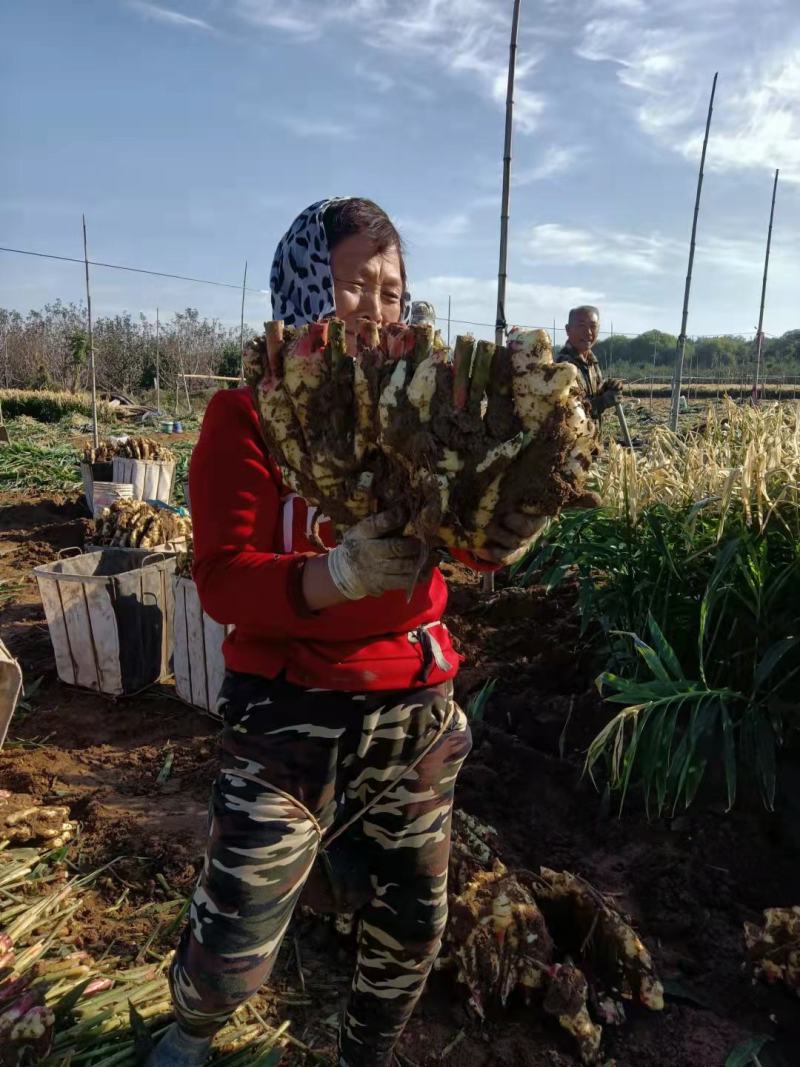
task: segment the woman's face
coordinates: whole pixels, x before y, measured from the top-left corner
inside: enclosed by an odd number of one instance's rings
[[[400,256],[396,246],[379,252],[370,238],[362,234],[355,234],[342,240],[331,253],[331,266],[334,282],[336,316],[344,320],[349,352],[355,353],[355,335],[357,320],[365,316],[380,325],[400,322],[402,308],[403,286]]]

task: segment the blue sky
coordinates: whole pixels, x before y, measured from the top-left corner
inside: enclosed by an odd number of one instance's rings
[[[0,245],[80,256],[80,214],[87,213],[91,258],[238,283],[247,258],[251,287],[266,288],[274,243],[300,208],[324,195],[372,196],[392,215],[406,237],[413,293],[434,301],[442,315],[451,294],[454,319],[494,320],[504,97],[511,0],[172,0],[165,4],[128,0],[6,0],[0,6],[0,125],[4,158],[0,174]],[[604,328],[633,333],[654,326],[677,333],[702,131],[712,73],[720,72],[701,216],[689,332],[750,332],[755,329],[773,170],[781,168],[766,325],[769,334],[800,326],[800,274],[795,247],[800,226],[800,8],[789,0],[523,0],[514,149],[508,312],[509,321],[560,326],[571,303],[599,303]],[[239,320],[237,292],[96,269],[92,279],[96,313],[180,310],[189,304],[230,324]],[[25,310],[56,298],[81,299],[82,268],[0,253],[0,305]],[[245,312],[253,324],[268,315],[265,298],[250,293]]]

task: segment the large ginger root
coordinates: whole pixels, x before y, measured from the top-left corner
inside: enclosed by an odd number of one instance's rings
[[[744,931],[745,943],[749,960],[753,963],[755,976],[771,984],[781,981],[800,997],[800,907],[765,909],[763,926],[745,922]]]
[[[0,793],[0,841],[12,842],[16,845],[36,843],[43,844],[49,848],[57,848],[63,845],[73,837],[76,831],[76,824],[70,820],[69,808],[62,806],[42,806],[29,804],[26,798],[19,797],[3,789]]]
[[[584,1064],[598,1062],[603,1028],[593,1020],[589,1009],[590,993],[603,1023],[623,1022],[625,1011],[613,995],[637,998],[654,1011],[663,1007],[663,992],[646,949],[619,913],[587,883],[569,873],[509,871],[497,856],[497,833],[463,812],[454,813],[449,877],[450,919],[446,935],[446,962],[455,966],[457,977],[469,990],[471,1002],[482,1017],[491,1002],[503,1004],[516,988],[528,999],[539,996],[543,1012],[554,1016],[575,1041]],[[591,966],[593,987],[573,959]],[[598,979],[604,981],[612,993],[597,988]]]
[[[118,500],[102,510],[100,516],[95,520],[93,542],[99,545],[116,547],[153,548],[167,544],[190,541],[192,533],[191,519],[168,508],[158,508],[144,501],[132,500]]]
[[[377,509],[402,503],[411,515],[408,529],[427,543],[474,549],[483,547],[491,536],[490,525],[512,511],[545,518],[565,507],[582,504],[586,479],[596,447],[596,435],[578,394],[575,367],[554,363],[548,334],[542,330],[511,330],[506,348],[460,336],[451,355],[429,325],[390,324],[381,330],[367,319],[359,323],[355,354],[346,351],[344,324],[337,319],[292,330],[275,321],[247,349],[246,378],[253,389],[264,435],[288,485],[322,508],[342,530]]]
[[[536,896],[545,914],[549,927],[558,941],[582,956],[611,988],[619,990],[624,999],[638,999],[644,1006],[657,1011],[664,1008],[663,988],[656,975],[650,954],[632,928],[612,905],[586,881],[568,872],[555,872],[543,867],[537,883]]]

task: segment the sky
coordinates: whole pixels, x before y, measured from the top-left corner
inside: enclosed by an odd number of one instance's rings
[[[504,116],[512,0],[70,0],[0,0],[0,246],[81,257],[81,212],[86,213],[90,259],[239,284],[248,261],[246,319],[255,324],[268,317],[268,273],[276,241],[306,204],[329,195],[366,195],[384,206],[405,237],[412,294],[433,301],[444,318],[450,296],[453,329],[491,336],[495,313]],[[604,331],[634,334],[653,327],[678,333],[697,173],[712,75],[720,73],[704,182],[688,333],[753,333],[756,325],[774,169],[780,169],[765,329],[771,335],[800,326],[800,266],[795,250],[800,222],[800,6],[793,0],[523,0],[517,65],[507,303],[508,322],[561,327],[571,305],[598,304]],[[191,305],[229,325],[239,321],[241,294],[235,290],[94,268],[91,275],[94,314],[175,312]],[[83,295],[83,266],[0,252],[0,305],[25,311],[56,299],[79,301]]]

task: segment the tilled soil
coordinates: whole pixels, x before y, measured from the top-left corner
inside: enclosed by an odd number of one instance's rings
[[[574,613],[574,591],[503,590],[489,603],[479,593],[479,579],[454,566],[447,571],[453,593],[449,624],[467,658],[458,684],[463,703],[489,679],[497,679],[482,720],[473,724],[474,747],[457,786],[457,804],[497,828],[508,866],[566,868],[585,877],[629,913],[655,957],[667,990],[667,1008],[659,1014],[633,1009],[624,1028],[606,1027],[605,1055],[619,1067],[722,1067],[734,1046],[753,1033],[775,1038],[758,1057],[763,1067],[789,1067],[800,1062],[800,1005],[787,992],[753,984],[743,965],[742,922],[759,918],[762,908],[800,903],[800,856],[783,838],[779,819],[755,808],[727,814],[712,805],[671,819],[648,822],[633,796],[622,814],[580,774],[586,744],[609,717],[592,684],[599,665]],[[36,589],[25,570],[83,539],[85,512],[77,501],[22,498],[0,498],[0,578],[10,598],[0,605],[0,630],[25,669],[26,684],[42,679],[27,708],[19,710],[0,758],[0,786],[45,802],[67,805],[82,827],[68,860],[84,872],[104,867],[65,935],[98,957],[107,953],[129,961],[161,955],[177,940],[180,906],[196,880],[202,858],[208,790],[215,771],[215,725],[211,719],[179,703],[168,685],[127,700],[112,701],[58,684]],[[447,973],[435,973],[402,1043],[403,1063],[425,1067],[575,1067],[578,1061],[569,1038],[517,998],[482,1023],[467,1009],[465,996]],[[349,985],[353,949],[324,922],[299,915],[259,1007],[272,1022],[290,1017],[293,1034],[322,1053],[330,1050],[335,1016]],[[295,1050],[286,1062],[305,1062]]]

